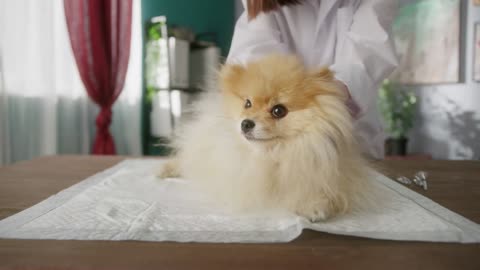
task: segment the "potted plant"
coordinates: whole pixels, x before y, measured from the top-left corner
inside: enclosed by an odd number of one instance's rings
[[[412,92],[408,92],[396,86],[389,80],[385,80],[379,92],[379,106],[381,114],[382,114],[386,129],[389,134],[389,136],[386,141],[385,150],[385,155],[405,155],[407,151],[407,145],[408,141],[407,134],[412,127],[415,114],[415,107],[417,100],[416,96]]]

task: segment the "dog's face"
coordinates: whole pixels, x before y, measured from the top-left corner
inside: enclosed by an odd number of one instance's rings
[[[289,56],[273,55],[251,63],[246,66],[234,65],[225,65],[220,72],[220,86],[222,90],[227,115],[232,118],[238,132],[247,140],[252,143],[270,145],[296,137],[309,129],[313,121],[319,121],[318,116],[323,113],[316,97],[323,95],[340,95],[335,85],[332,73],[327,69],[323,69],[316,72],[307,72],[303,66],[295,57]]]

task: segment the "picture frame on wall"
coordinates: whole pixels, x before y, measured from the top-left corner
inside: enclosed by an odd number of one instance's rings
[[[451,84],[460,82],[460,34],[461,0],[402,0],[399,6],[399,10],[393,24],[393,38],[399,59],[399,65],[390,78],[394,82],[407,85]]]
[[[475,30],[474,39],[474,48],[473,67],[473,80],[479,82],[480,82],[480,22],[475,23],[474,32]]]

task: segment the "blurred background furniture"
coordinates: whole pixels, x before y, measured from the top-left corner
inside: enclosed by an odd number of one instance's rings
[[[188,105],[210,76],[207,67],[214,66],[211,60],[220,56],[220,64],[227,55],[236,19],[243,13],[242,0],[209,0],[201,1],[179,0],[141,0],[132,2],[131,41],[129,63],[124,86],[118,99],[113,106],[110,129],[118,155],[166,155],[169,149],[161,146],[167,141],[173,127],[188,110]],[[68,36],[63,4],[64,0],[39,1],[35,0],[0,1],[0,94],[0,165],[52,154],[91,154],[96,129],[95,118],[99,111],[89,98],[78,72]],[[400,9],[392,30],[401,56],[399,70],[389,79],[398,85],[395,92],[412,93],[416,98],[411,127],[404,135],[408,140],[405,154],[417,153],[430,156],[434,159],[480,159],[480,120],[478,68],[480,47],[479,39],[480,7],[472,1],[450,0],[400,0]],[[148,30],[152,19],[159,16],[166,17],[167,39],[174,38],[172,42],[172,81],[184,84],[169,84],[154,91],[158,97],[149,96],[145,79],[147,52],[146,48],[150,39]],[[170,114],[158,113],[160,109]]]
[[[233,33],[234,17],[234,1],[210,0],[208,4],[203,1],[163,1],[143,0],[142,5],[143,9],[142,18],[144,23],[145,35],[144,43],[145,45],[144,94],[142,115],[143,131],[142,142],[144,155],[167,155],[170,150],[167,145],[175,127],[179,125],[182,120],[188,117],[189,106],[195,99],[201,91],[207,90],[209,82],[215,77],[215,73],[223,59],[227,55]]]

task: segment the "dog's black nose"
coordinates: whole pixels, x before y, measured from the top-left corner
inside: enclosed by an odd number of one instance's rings
[[[247,132],[252,130],[255,126],[255,122],[253,122],[253,121],[249,119],[246,119],[241,122],[241,127],[242,131],[246,133]]]

